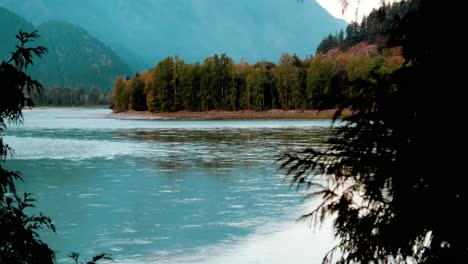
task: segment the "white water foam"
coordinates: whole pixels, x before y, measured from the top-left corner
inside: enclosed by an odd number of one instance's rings
[[[330,221],[324,223],[319,227],[311,226],[307,222],[291,220],[279,223],[275,222],[266,223],[255,230],[254,233],[243,238],[231,238],[214,245],[198,248],[195,253],[189,254],[183,252],[171,253],[165,251],[163,255],[160,251],[142,257],[127,259],[117,259],[117,263],[126,264],[215,264],[223,263],[224,264],[282,264],[286,263],[303,264],[317,264],[321,263],[325,255],[337,242],[333,236],[332,225]],[[316,206],[317,201],[310,201],[288,210],[290,214],[305,213]]]
[[[334,244],[330,224],[324,224],[319,231],[315,231],[304,222],[296,222],[298,223],[269,224],[259,229],[253,234],[244,239],[231,243],[221,242],[219,245],[203,247],[197,250],[196,254],[190,255],[186,255],[182,254],[176,257],[165,257],[158,251],[154,257],[147,256],[142,259],[137,259],[117,260],[117,263],[139,264],[159,264],[163,263],[168,264],[220,264],[218,263],[229,264],[249,263],[256,264],[281,264],[288,263],[303,264],[320,263],[327,252],[331,249]]]

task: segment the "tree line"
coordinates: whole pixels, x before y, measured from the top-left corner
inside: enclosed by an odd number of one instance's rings
[[[129,110],[159,112],[186,111],[203,111],[218,110],[235,111],[244,110],[263,111],[271,109],[298,110],[334,108],[339,97],[348,96],[350,83],[357,78],[373,78],[372,74],[380,74],[392,72],[402,66],[403,60],[398,51],[395,49],[382,52],[359,56],[344,53],[334,58],[319,55],[313,58],[302,60],[295,55],[283,54],[277,64],[265,60],[252,65],[246,62],[234,63],[233,59],[225,54],[213,56],[205,59],[203,63],[187,63],[178,57],[167,57],[150,70],[136,75],[132,79],[118,77],[115,83],[110,107],[117,112],[124,112]]]
[[[385,46],[385,44],[394,30],[399,24],[401,20],[414,6],[411,1],[404,1],[389,4],[385,3],[378,9],[374,9],[368,16],[364,16],[361,23],[356,22],[352,22],[346,27],[345,31],[341,30],[340,32],[326,36],[320,43],[317,48],[316,53],[326,54],[330,49],[337,48],[345,50],[361,42],[376,43],[379,49]]]
[[[32,91],[31,97],[34,102],[36,106],[84,106],[109,105],[111,101],[112,90],[101,90],[95,87],[94,87],[89,90],[82,88],[63,88],[55,87],[53,88],[43,88],[39,91]]]

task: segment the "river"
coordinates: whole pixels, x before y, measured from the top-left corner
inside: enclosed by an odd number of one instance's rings
[[[52,217],[58,233],[44,232],[43,237],[57,253],[58,263],[67,263],[67,254],[73,251],[79,252],[86,258],[102,251],[112,254],[117,263],[214,263],[320,263],[323,256],[333,243],[332,233],[328,224],[318,231],[296,219],[312,206],[303,199],[305,192],[289,188],[289,184],[277,171],[275,160],[281,153],[320,144],[329,133],[330,121],[138,121],[107,119],[101,118],[111,110],[101,109],[81,109],[51,108],[25,111],[23,125],[10,125],[4,139],[15,151],[13,158],[7,162],[7,168],[22,171],[24,182],[18,184],[19,190],[32,193],[41,212]]]

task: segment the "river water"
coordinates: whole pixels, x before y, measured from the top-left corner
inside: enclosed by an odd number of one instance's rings
[[[295,220],[312,206],[303,199],[305,192],[289,188],[289,184],[277,171],[276,158],[282,153],[320,144],[329,133],[330,121],[139,121],[107,119],[101,118],[111,111],[104,109],[50,109],[25,110],[24,125],[10,125],[4,140],[16,151],[12,159],[7,162],[7,168],[22,171],[24,183],[19,183],[19,190],[32,193],[41,212],[52,217],[58,233],[44,232],[42,237],[56,250],[59,263],[67,263],[67,254],[73,251],[79,252],[86,258],[102,251],[112,254],[117,263],[288,263],[318,263],[333,243],[332,233],[328,224],[317,230]]]

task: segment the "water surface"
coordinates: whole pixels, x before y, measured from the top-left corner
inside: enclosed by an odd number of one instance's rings
[[[101,119],[110,110],[98,109],[38,109],[25,112],[24,125],[9,128],[4,139],[15,151],[14,159],[8,162],[8,167],[22,172],[25,181],[18,189],[33,193],[41,212],[52,217],[58,230],[57,234],[45,233],[44,237],[58,253],[58,259],[63,262],[69,252],[76,251],[86,256],[102,252],[111,253],[119,263],[319,263],[332,242],[329,228],[314,233],[306,224],[294,221],[308,208],[303,202],[304,192],[291,190],[287,181],[277,173],[277,165],[273,162],[281,152],[318,145],[329,132],[330,121],[138,121]]]

